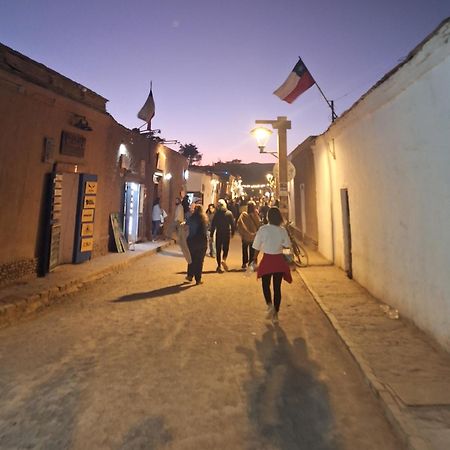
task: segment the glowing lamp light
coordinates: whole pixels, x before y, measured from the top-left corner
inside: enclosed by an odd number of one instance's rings
[[[172,178],[172,174],[169,172],[170,173],[166,173],[164,176],[165,181],[166,180],[170,180]]]
[[[251,130],[251,132],[252,136],[256,139],[258,147],[259,148],[261,153],[263,152],[270,137],[273,131],[269,129],[264,127],[258,127]]]
[[[184,180],[188,180],[189,176],[189,170],[186,169],[184,172]]]
[[[127,148],[124,143],[121,143],[119,147],[119,155],[126,155],[127,153]]]

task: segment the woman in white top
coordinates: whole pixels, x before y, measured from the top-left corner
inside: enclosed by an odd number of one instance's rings
[[[161,219],[162,210],[160,206],[160,201],[159,197],[154,200],[152,211],[152,240],[155,241],[160,233]]]
[[[274,323],[278,323],[278,314],[281,302],[281,283],[283,278],[289,283],[293,282],[289,267],[283,255],[283,248],[290,248],[290,240],[285,228],[281,226],[283,222],[282,216],[279,209],[275,207],[271,207],[267,214],[268,224],[261,227],[256,234],[253,244],[255,251],[253,262],[256,266],[259,252],[265,253],[257,270],[257,277],[262,279],[262,287],[264,296],[267,306],[267,318],[271,318]],[[273,304],[270,284],[273,277]]]

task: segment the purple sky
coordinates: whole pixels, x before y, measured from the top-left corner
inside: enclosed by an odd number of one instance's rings
[[[311,88],[290,105],[271,94],[286,78],[300,56],[329,99],[334,99],[338,115],[346,110],[388,71],[396,65],[450,13],[450,0],[381,0],[369,2],[362,0],[123,0],[0,0],[0,42],[82,84],[108,99],[107,109],[117,121],[130,128],[142,125],[136,114],[146,100],[151,79],[157,111],[152,126],[162,130],[161,136],[197,145],[205,163],[237,158],[245,161],[272,162],[274,157],[259,154],[250,132],[256,119],[274,119],[279,115],[286,115],[292,122],[292,129],[288,133],[288,153],[310,135],[323,133],[330,123],[330,111],[316,87]],[[277,141],[273,136],[267,148],[275,150]]]

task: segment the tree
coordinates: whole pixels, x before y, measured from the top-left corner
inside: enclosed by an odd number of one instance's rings
[[[189,163],[189,167],[195,163],[200,163],[202,158],[202,155],[198,150],[197,146],[192,143],[188,144],[186,144],[180,145],[179,153],[181,154],[188,159]]]

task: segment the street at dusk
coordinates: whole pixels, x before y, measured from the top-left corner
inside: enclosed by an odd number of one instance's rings
[[[0,450],[450,450],[450,124],[450,0],[307,1],[197,0],[0,1]]]
[[[265,306],[257,276],[247,277],[240,268],[240,240],[234,238],[229,261],[230,273],[215,273],[215,261],[207,256],[203,284],[199,286],[185,281],[186,265],[177,246],[166,247],[161,253],[141,259],[123,271],[115,273],[68,296],[42,314],[0,331],[0,373],[2,406],[0,410],[0,448],[79,449],[354,449],[403,449],[394,435],[377,402],[353,360],[296,274],[292,285],[284,284],[279,326],[265,319]]]

